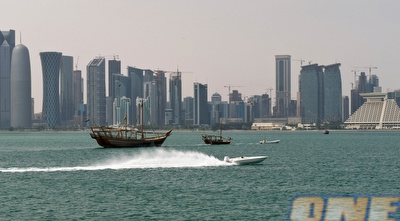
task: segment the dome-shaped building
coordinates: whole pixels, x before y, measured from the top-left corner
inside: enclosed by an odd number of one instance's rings
[[[31,128],[32,124],[32,107],[31,96],[31,73],[29,52],[27,47],[21,44],[15,46],[12,52],[11,65],[10,88],[11,86],[11,104],[10,108],[11,112],[11,127]]]

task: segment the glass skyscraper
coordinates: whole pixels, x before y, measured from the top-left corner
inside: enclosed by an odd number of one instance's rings
[[[324,97],[324,101],[323,106],[324,110],[323,121],[342,121],[342,88],[341,73],[339,68],[341,64],[340,63],[324,66],[323,82]]]
[[[276,65],[276,102],[275,107],[276,113],[274,113],[274,116],[279,117],[288,117],[289,111],[289,106],[291,99],[291,55],[275,55]]]
[[[106,98],[105,67],[105,59],[102,57],[98,57],[89,62],[87,66],[87,119],[91,121],[89,121],[89,125],[106,125]]]
[[[342,91],[341,76],[339,68],[340,64],[335,64],[324,66],[319,66],[318,64],[314,64],[303,66],[300,72],[299,81],[299,88],[300,100],[298,105],[300,105],[300,115],[302,119],[302,123],[320,123],[332,121],[342,121]]]
[[[203,84],[196,82],[194,84],[194,98],[193,107],[194,125],[210,124],[209,123],[208,115],[209,116],[208,110],[208,106],[207,97],[208,97],[207,93],[208,89],[207,84]]]
[[[171,73],[169,82],[169,86],[170,104],[172,111],[172,124],[179,125],[183,124],[182,123],[182,119],[183,119],[181,115],[182,111],[182,89],[181,72],[178,71],[176,72]]]
[[[10,75],[11,71],[11,58],[13,49],[15,46],[15,30],[10,30],[8,31],[0,31],[0,129],[8,129],[10,126],[11,114],[10,110],[11,102]]]
[[[62,53],[58,52],[41,52],[40,55],[42,68],[43,80],[43,97],[42,116],[44,123],[46,123],[49,128],[60,126],[60,113],[59,90],[59,79],[60,65]]]
[[[60,75],[60,98],[61,124],[65,126],[72,126],[73,124],[74,109],[73,100],[73,57],[71,56],[62,56],[61,58]]]

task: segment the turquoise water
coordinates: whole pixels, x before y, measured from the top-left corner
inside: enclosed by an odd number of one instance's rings
[[[161,148],[115,149],[102,149],[90,137],[88,132],[0,132],[0,220],[285,220],[290,200],[297,194],[399,194],[400,173],[399,156],[400,131],[333,131],[328,135],[323,135],[321,131],[297,132],[290,131],[258,132],[223,132],[227,136],[231,136],[234,140],[230,145],[208,146],[201,142],[201,132],[184,132],[174,131]],[[224,156],[253,156],[255,155],[268,155],[268,159],[257,165],[235,166],[223,162]],[[279,144],[259,144],[258,141],[264,138],[282,140]]]

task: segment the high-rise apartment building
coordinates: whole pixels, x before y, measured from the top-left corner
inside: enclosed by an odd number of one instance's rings
[[[60,113],[59,90],[59,76],[61,60],[62,53],[58,52],[41,52],[40,55],[42,68],[43,80],[43,95],[42,118],[44,123],[50,128],[60,126]]]
[[[74,111],[73,98],[73,56],[64,56],[64,54],[61,58],[60,73],[60,102],[61,124],[64,126],[72,126],[73,124]]]
[[[317,64],[312,64],[310,65],[302,66],[299,78],[299,91],[300,99],[298,103],[300,114],[302,118],[302,123],[321,123],[331,121],[342,121],[342,91],[340,71],[339,68],[341,64],[334,64],[326,66],[320,66]]]
[[[345,122],[349,117],[349,97],[347,96],[343,96],[342,101],[342,122]]]
[[[31,84],[31,76],[30,61],[29,52],[27,47],[21,44],[15,46],[12,53],[11,66],[11,75],[10,79],[11,93],[11,127],[18,128],[31,128],[32,124],[32,107]]]
[[[183,99],[183,103],[184,119],[184,124],[185,126],[194,125],[194,116],[193,118],[194,110],[194,98],[189,96]]]
[[[165,72],[163,71],[156,71],[154,77],[154,81],[156,88],[156,94],[157,104],[158,108],[156,114],[157,118],[157,122],[155,122],[155,124],[161,126],[161,125],[165,125],[165,111],[167,107],[167,80],[165,76]]]
[[[324,66],[323,79],[324,100],[323,107],[324,109],[323,114],[323,118],[322,120],[327,122],[331,121],[335,121],[339,122],[342,121],[342,88],[341,73],[339,68],[341,64],[339,63],[330,65]]]
[[[106,125],[106,96],[105,69],[105,59],[102,57],[98,57],[89,62],[87,66],[87,119],[90,120],[89,123],[91,125]]]
[[[11,60],[12,52],[15,46],[15,30],[10,30],[8,31],[0,31],[0,129],[8,129],[10,126],[11,118],[11,114],[10,110],[11,106],[11,93],[10,82],[11,64]]]
[[[302,123],[316,123],[321,117],[322,112],[321,108],[322,98],[323,97],[322,92],[323,92],[322,87],[323,87],[322,82],[322,76],[323,72],[322,67],[318,66],[318,64],[312,64],[310,65],[302,66],[300,73],[299,79],[299,83],[300,101],[298,105],[300,105],[300,115],[302,119]]]
[[[274,116],[279,117],[289,117],[289,106],[291,99],[291,55],[275,55],[276,69],[276,94],[275,101],[276,99],[275,107],[275,111]]]
[[[108,96],[112,98],[115,98],[114,93],[114,88],[115,84],[113,82],[112,77],[113,79],[113,74],[121,74],[121,61],[119,60],[113,59],[115,60],[109,60],[108,63],[108,82],[109,86],[108,87],[108,92],[109,90]]]
[[[131,82],[130,86],[131,84],[130,96],[126,96],[130,98],[131,98],[131,112],[130,114],[131,124],[136,125],[137,123],[137,117],[138,115],[136,105],[136,99],[139,98],[143,98],[143,94],[144,90],[143,89],[144,77],[143,73],[145,72],[141,69],[139,69],[134,67],[128,66],[127,70],[128,72],[128,76]]]
[[[169,89],[170,103],[172,114],[171,119],[172,117],[172,124],[179,125],[183,124],[182,123],[183,117],[181,116],[182,112],[182,89],[181,72],[177,71],[170,74],[169,85]]]
[[[207,98],[208,88],[207,84],[203,84],[196,82],[194,84],[194,98],[193,107],[194,125],[200,126],[201,125],[205,124],[209,124],[209,120],[208,105]]]
[[[73,98],[74,120],[74,125],[81,126],[82,127],[84,114],[83,113],[84,111],[82,107],[83,107],[83,93],[84,79],[83,81],[81,70],[74,70],[73,73],[73,83],[72,87],[73,87],[72,91],[73,95],[72,94]]]

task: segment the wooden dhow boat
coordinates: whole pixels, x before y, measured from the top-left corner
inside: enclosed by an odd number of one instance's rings
[[[90,134],[91,138],[95,139],[100,146],[107,148],[126,148],[149,147],[158,147],[162,145],[167,138],[167,137],[171,135],[172,129],[165,133],[160,133],[145,131],[143,123],[141,124],[141,129],[134,128],[127,126],[126,114],[124,120],[124,125],[115,127],[105,126],[92,126]],[[141,122],[143,122],[143,101],[140,104],[142,120]]]

